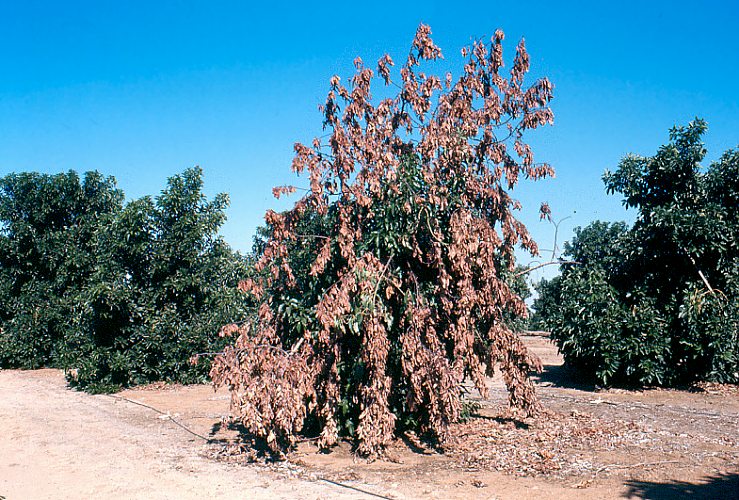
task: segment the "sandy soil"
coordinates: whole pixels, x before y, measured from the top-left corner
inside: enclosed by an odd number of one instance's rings
[[[540,398],[549,412],[539,420],[518,421],[504,416],[505,389],[499,380],[492,380],[490,397],[481,401],[476,417],[456,430],[457,450],[443,455],[407,440],[390,449],[391,460],[368,462],[354,458],[346,443],[328,454],[319,454],[310,442],[303,442],[287,462],[274,465],[244,464],[240,457],[223,456],[223,444],[237,436],[219,423],[228,410],[228,395],[205,386],[156,386],[127,391],[111,396],[92,396],[67,389],[60,371],[0,371],[0,496],[8,499],[35,498],[400,498],[546,498],[551,500],[570,498],[739,498],[739,390],[735,387],[708,386],[699,391],[655,390],[638,391],[600,390],[580,385],[569,377],[555,348],[543,337],[526,337],[527,344],[544,360],[545,371],[538,380]]]
[[[125,498],[158,499],[245,498],[366,498],[366,495],[325,483],[290,477],[261,467],[244,467],[217,462],[204,456],[204,442],[174,424],[170,419],[147,408],[108,396],[93,396],[66,389],[63,373],[57,370],[0,371],[0,496],[8,499]],[[149,399],[187,415],[187,423],[200,430],[219,420],[221,413],[227,410],[227,402],[207,387],[188,387],[143,394],[142,400]],[[137,391],[129,391],[118,396],[137,397]]]

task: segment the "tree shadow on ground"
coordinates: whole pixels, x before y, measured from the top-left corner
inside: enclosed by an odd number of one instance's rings
[[[472,417],[484,420],[494,421],[500,424],[512,424],[516,429],[523,430],[527,430],[531,427],[529,424],[517,418],[505,416],[497,415],[489,415],[482,413],[477,412]]]
[[[599,388],[590,381],[585,380],[574,370],[564,365],[543,365],[543,371],[539,374],[532,374],[532,377],[536,383],[542,386],[550,386],[555,387],[581,390],[586,391],[594,391]]]
[[[399,438],[411,452],[422,455],[432,455],[438,453],[439,447],[439,443],[426,437],[419,437],[403,432],[398,435]]]
[[[576,369],[570,367],[565,364],[558,365],[544,365],[541,373],[532,373],[531,377],[540,387],[550,387],[579,390],[590,392],[596,392],[605,389],[620,389],[630,391],[641,391],[661,387],[657,385],[644,385],[621,383],[617,381],[611,385],[605,386],[598,385],[584,376]],[[685,383],[666,386],[673,389],[691,392],[708,392],[700,384],[692,383]]]
[[[627,498],[637,498],[655,500],[662,500],[684,498],[695,500],[704,499],[710,499],[735,500],[739,499],[739,474],[721,473],[714,476],[708,476],[704,482],[694,483],[679,481],[672,481],[664,483],[641,481],[628,481],[624,484],[629,488],[623,496]]]
[[[272,451],[267,444],[266,440],[257,437],[251,433],[238,421],[225,422],[227,423],[219,422],[213,424],[209,436],[208,444],[220,446],[227,455],[232,455],[243,454],[244,458],[249,462],[258,461],[262,462],[279,461],[284,461],[284,455]],[[235,434],[227,437],[216,437],[218,433],[225,428]]]

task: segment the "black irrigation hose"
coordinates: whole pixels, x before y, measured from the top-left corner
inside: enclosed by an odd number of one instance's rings
[[[105,394],[103,395],[118,401],[123,401],[146,408],[166,417],[172,422],[190,434],[203,440],[208,443],[214,442],[213,440],[195,432],[174,418],[168,413],[166,413],[152,406],[120,396]],[[356,491],[372,497],[379,498],[386,500],[393,500],[389,497],[364,490],[360,488],[322,477],[323,476],[315,476],[318,480],[340,487]],[[0,496],[0,500],[4,500],[4,497]]]
[[[168,417],[168,419],[181,428],[191,434],[207,442],[212,442],[212,440],[193,431],[177,420],[171,416],[171,415],[149,405],[120,396],[106,394],[104,395],[119,401],[124,401],[140,406],[147,408],[161,415]]]
[[[326,482],[331,484],[337,486],[349,489],[377,498],[388,500],[393,500],[389,497],[385,496],[371,492],[349,485],[318,476],[318,480]]]

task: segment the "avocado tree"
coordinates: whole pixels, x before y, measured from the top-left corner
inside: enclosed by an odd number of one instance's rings
[[[193,365],[189,360],[194,354],[221,350],[226,342],[216,334],[224,322],[237,320],[245,315],[248,303],[237,289],[238,280],[248,271],[248,261],[232,250],[217,233],[226,218],[227,195],[221,193],[209,201],[203,193],[202,169],[192,168],[170,178],[166,188],[156,198],[144,197],[130,202],[106,222],[95,235],[96,265],[87,286],[81,290],[74,305],[72,316],[74,323],[68,334],[62,359],[73,385],[92,392],[110,391],[131,385],[163,380],[188,383],[203,382],[207,376],[207,364]]]
[[[171,178],[166,189],[156,198],[146,197],[123,204],[123,195],[112,178],[90,171],[81,178],[74,172],[52,175],[33,173],[10,174],[0,180],[0,367],[38,368],[45,365],[65,368],[72,385],[92,392],[111,391],[127,385],[162,380],[185,382],[205,381],[209,364],[194,366],[188,360],[194,353],[220,350],[226,342],[216,334],[223,323],[245,317],[249,303],[235,287],[250,267],[248,260],[230,249],[216,233],[225,220],[226,194],[207,200],[203,193],[202,169],[193,168]]]
[[[87,172],[81,179],[75,171],[53,175],[37,173],[12,173],[0,179],[0,367],[36,368],[41,366],[58,363],[75,297],[87,283],[96,266],[94,235],[101,221],[122,208],[123,196],[112,177],[106,177],[97,172]]]
[[[701,119],[672,130],[669,143],[661,147],[654,157],[626,156],[615,172],[605,172],[604,179],[608,193],[622,193],[625,205],[639,211],[634,225],[594,223],[577,232],[565,253],[580,265],[564,267],[556,282],[541,288],[545,293],[535,304],[569,364],[600,383],[658,384],[673,385],[703,380],[726,382],[739,382],[739,153],[732,149],[706,169],[699,165],[706,153],[700,138],[707,128]]]
[[[509,193],[521,179],[539,179],[553,174],[549,164],[535,163],[533,152],[523,139],[527,131],[552,122],[552,85],[545,77],[528,86],[523,85],[530,59],[521,40],[508,75],[503,72],[502,31],[497,31],[489,44],[479,41],[461,51],[465,61],[460,77],[432,75],[425,69],[442,56],[426,25],[420,25],[398,77],[392,70],[395,62],[387,54],[378,61],[376,72],[358,58],[354,61],[356,72],[346,85],[335,75],[322,112],[326,135],[309,145],[295,144],[294,172],[308,174],[310,186],[289,212],[266,214],[267,229],[253,277],[239,285],[259,302],[258,316],[252,321],[224,326],[223,335],[236,335],[236,342],[215,359],[211,373],[216,386],[225,385],[231,390],[233,412],[254,436],[265,440],[273,451],[282,452],[294,442],[296,433],[310,422],[320,431],[319,446],[332,446],[341,435],[353,436],[359,454],[379,454],[399,429],[421,430],[443,440],[449,426],[461,416],[461,381],[469,378],[483,395],[486,391],[485,379],[499,366],[510,392],[510,403],[525,412],[535,412],[538,404],[528,373],[540,365],[506,324],[509,317],[525,315],[526,306],[509,284],[515,267],[514,250],[517,246],[536,254],[537,246],[514,212],[522,207]],[[379,78],[384,84],[381,94],[398,93],[375,102],[370,85]],[[296,187],[275,187],[276,197],[295,191]]]

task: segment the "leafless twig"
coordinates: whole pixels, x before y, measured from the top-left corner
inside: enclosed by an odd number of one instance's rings
[[[526,274],[543,267],[551,265],[560,264],[558,265],[570,264],[574,265],[575,264],[581,264],[577,261],[554,260],[548,262],[542,263],[537,265],[523,270],[519,272],[514,275],[516,277]]]

